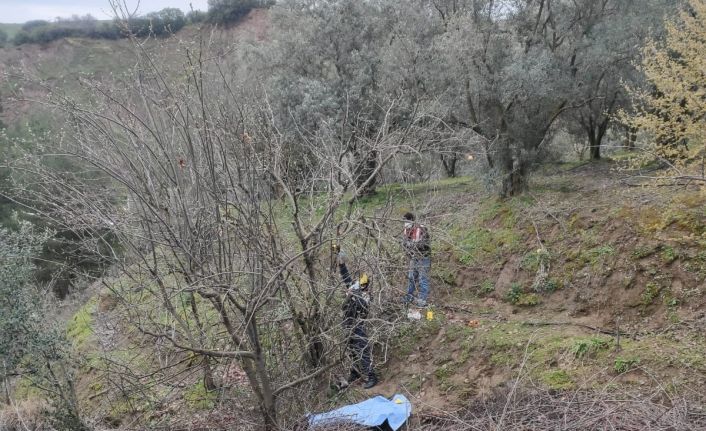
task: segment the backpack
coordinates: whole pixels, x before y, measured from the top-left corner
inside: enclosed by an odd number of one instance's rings
[[[424,225],[415,223],[410,227],[406,227],[404,230],[404,243],[405,247],[409,253],[420,254],[418,253],[425,254],[430,251],[430,242],[428,230]]]
[[[404,233],[406,239],[412,244],[418,244],[425,243],[428,238],[428,233],[427,228],[423,225],[415,223],[411,228],[405,228]]]

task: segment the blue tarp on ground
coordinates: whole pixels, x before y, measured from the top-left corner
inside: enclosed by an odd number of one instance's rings
[[[407,420],[411,414],[412,410],[411,404],[405,396],[400,394],[396,394],[390,400],[380,395],[357,404],[342,407],[338,409],[328,412],[309,416],[309,425],[313,428],[320,425],[329,425],[339,423],[353,423],[364,426],[381,426],[387,421],[389,426],[395,431],[401,427]]]

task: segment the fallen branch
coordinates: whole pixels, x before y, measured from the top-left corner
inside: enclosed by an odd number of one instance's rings
[[[579,323],[571,322],[538,322],[524,321],[519,323],[526,326],[574,326],[584,328],[593,331],[608,335],[614,336],[619,335],[628,336],[628,334],[626,333],[613,330],[609,330],[601,328]],[[635,339],[637,334],[633,334],[632,338]]]

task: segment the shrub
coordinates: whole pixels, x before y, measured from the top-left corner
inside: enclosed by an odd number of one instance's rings
[[[481,283],[480,288],[480,292],[483,294],[488,294],[492,293],[495,289],[495,284],[492,280],[488,279],[486,279]]]
[[[191,24],[195,24],[200,23],[206,21],[208,14],[205,12],[198,10],[192,10],[186,14],[186,19],[187,23]]]
[[[209,7],[208,12],[208,21],[217,24],[226,24],[236,22],[249,13],[252,9],[268,7],[275,3],[271,0],[208,0]]]
[[[640,363],[638,358],[627,358],[619,357],[615,359],[613,370],[618,374],[623,374],[627,372],[631,369],[636,365]]]
[[[583,339],[577,340],[570,349],[574,356],[579,359],[585,357],[590,356],[596,353],[601,350],[608,348],[609,344],[607,340],[599,338],[595,338]]]
[[[506,294],[506,300],[510,303],[514,305],[518,303],[523,295],[523,291],[522,286],[518,283],[512,283],[509,290]]]

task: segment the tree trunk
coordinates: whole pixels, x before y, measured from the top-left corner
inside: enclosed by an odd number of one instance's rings
[[[305,336],[307,345],[306,363],[312,368],[316,368],[322,365],[325,358],[323,357],[324,347],[320,328],[322,323],[318,309],[315,309],[312,315],[306,317],[303,313],[299,312],[296,318],[296,322]]]
[[[503,175],[501,193],[500,193],[503,198],[515,196],[520,194],[527,190],[528,186],[527,181],[527,166],[521,155],[512,150],[511,144],[506,138],[502,140],[505,141],[499,154],[502,158],[498,161],[497,165],[503,169],[502,173]]]
[[[357,167],[355,180],[358,191],[358,197],[369,196],[376,194],[376,188],[377,178],[373,176],[378,164],[378,154],[376,150],[370,150],[370,151],[360,154],[356,157]]]
[[[447,157],[442,154],[440,156],[447,177],[452,178],[456,178],[456,169],[458,158],[456,154]]]
[[[601,158],[600,149],[600,143],[596,143],[595,138],[591,137],[590,136],[589,143],[589,156],[591,160],[598,160]]]
[[[627,126],[626,129],[626,148],[630,151],[631,151],[635,150],[635,145],[637,137],[637,134],[638,128],[633,126]]]
[[[269,376],[262,374],[263,367],[261,362],[265,359],[258,355],[253,359],[242,359],[241,366],[247,377],[251,388],[255,395],[263,422],[263,429],[266,431],[273,431],[278,430],[276,418],[276,409],[274,396],[269,384]]]
[[[250,342],[254,348],[255,358],[254,363],[255,367],[255,371],[258,377],[260,388],[261,398],[260,409],[263,416],[264,429],[267,431],[280,429],[277,425],[276,402],[273,389],[270,381],[270,377],[267,370],[266,362],[259,339],[259,333],[255,317],[253,316],[250,320],[247,331]]]
[[[501,197],[505,198],[519,195],[526,191],[528,187],[526,172],[526,167],[518,160],[513,164],[513,168],[506,173],[503,179],[502,184]]]
[[[204,388],[208,391],[213,391],[217,389],[213,375],[213,373],[210,362],[210,358],[204,355],[202,364],[203,372],[203,376]]]
[[[4,402],[6,405],[10,405],[11,403],[9,388],[8,381],[7,383],[7,378],[4,378],[2,382],[3,383],[4,393],[5,393]]]
[[[586,130],[589,140],[589,154],[591,160],[599,160],[601,157],[601,145],[609,124],[609,118],[605,117],[600,123],[591,119],[586,128]]]

